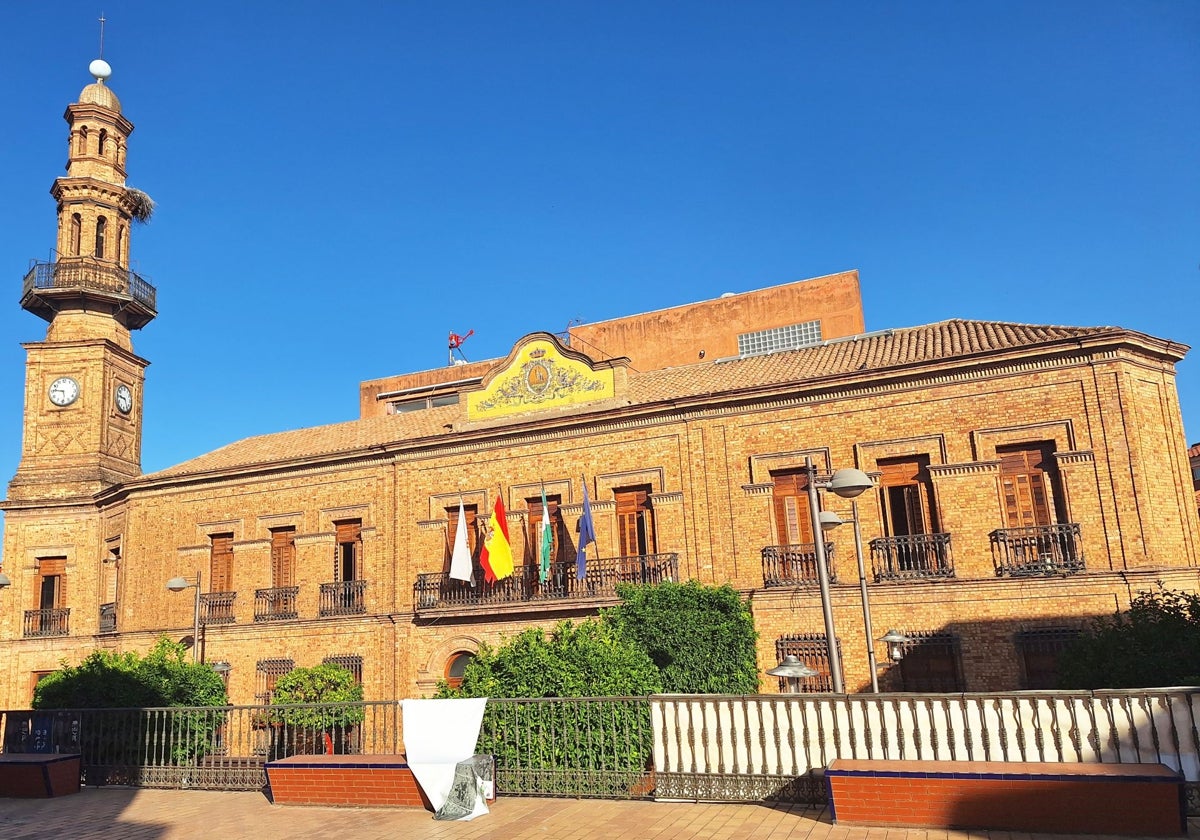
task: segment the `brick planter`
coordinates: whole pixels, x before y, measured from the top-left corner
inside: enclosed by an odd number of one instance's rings
[[[422,792],[403,755],[298,755],[266,763],[265,768],[272,801],[279,805],[387,806],[422,808],[432,811],[432,807]]]

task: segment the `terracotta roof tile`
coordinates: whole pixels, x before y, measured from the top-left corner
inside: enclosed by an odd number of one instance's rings
[[[635,405],[789,382],[799,382],[831,375],[891,368],[1102,334],[1118,328],[1045,326],[983,321],[949,320],[930,325],[886,331],[790,351],[650,371],[630,376],[628,400]],[[452,424],[465,420],[465,403],[382,417],[365,419],[244,439],[145,478],[154,479],[288,462],[301,459],[363,452],[378,446],[450,433]],[[497,423],[512,426],[513,417]]]

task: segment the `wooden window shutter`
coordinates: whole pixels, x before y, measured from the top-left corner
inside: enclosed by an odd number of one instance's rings
[[[782,545],[813,543],[811,519],[808,498],[806,473],[795,471],[784,471],[771,474],[774,486],[773,491],[773,505],[776,519],[777,537]]]
[[[1000,461],[1001,483],[1007,526],[1013,528],[1042,526],[1054,524],[1054,518],[1051,502],[1050,482],[1057,477],[1047,473],[1047,467],[1053,470],[1052,444],[1043,443],[1023,446],[998,448],[997,453]]]
[[[933,533],[937,528],[937,515],[933,500],[931,481],[928,469],[929,459],[927,455],[890,459],[883,459],[878,462],[880,476],[878,493],[886,536],[903,536]]]
[[[540,495],[526,500],[527,515],[526,532],[526,562],[537,563],[540,557],[542,510],[541,500]],[[561,496],[555,495],[547,497],[551,529],[551,564],[558,561],[565,526],[559,506]]]
[[[458,520],[458,508],[457,503],[454,507],[446,509],[448,522],[444,550],[443,573],[449,573],[457,530]],[[477,557],[478,538],[477,505],[464,505],[463,509],[468,547],[473,559]]]
[[[233,533],[211,535],[209,592],[233,592]]]
[[[656,539],[652,509],[650,505],[650,487],[644,486],[615,490],[619,552],[622,557],[640,556],[656,553]]]
[[[295,527],[271,529],[271,560],[272,586],[276,588],[296,585],[295,574]]]
[[[335,581],[346,581],[362,579],[361,535],[361,520],[355,519],[335,522]]]

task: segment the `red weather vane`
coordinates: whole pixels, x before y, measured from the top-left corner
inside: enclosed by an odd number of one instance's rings
[[[461,350],[461,346],[467,339],[473,335],[474,331],[472,328],[466,333],[461,335],[451,331],[448,338],[449,358],[449,364],[455,364],[454,353],[457,349],[463,361],[467,361]]]

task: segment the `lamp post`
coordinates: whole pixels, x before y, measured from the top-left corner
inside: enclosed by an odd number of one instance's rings
[[[860,470],[849,468],[836,471],[828,481],[818,483],[816,469],[810,456],[805,456],[805,465],[810,514],[814,541],[818,579],[827,644],[828,658],[833,692],[844,693],[840,659],[837,649],[822,528],[820,517],[818,489],[826,489],[843,498],[855,498],[873,485],[870,477]]]
[[[200,656],[199,630],[200,608],[201,570],[196,570],[194,582],[189,582],[187,578],[182,576],[173,577],[167,581],[166,588],[173,592],[178,592],[191,587],[195,587],[193,638],[193,660],[197,662],[201,661]]]
[[[793,654],[787,654],[779,665],[766,671],[768,675],[787,678],[788,693],[798,693],[800,679],[816,676],[818,672],[803,663]]]
[[[856,500],[851,502],[857,566],[858,573],[871,686],[873,693],[879,693],[878,670],[874,648],[874,640],[870,610],[860,523]],[[835,512],[821,511],[820,518],[822,531],[828,531],[845,523]]]

